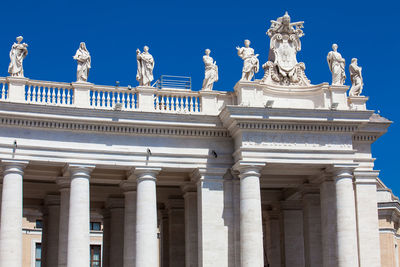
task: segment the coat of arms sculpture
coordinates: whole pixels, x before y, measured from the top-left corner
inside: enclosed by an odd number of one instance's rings
[[[275,21],[271,20],[271,26],[267,32],[267,34],[270,38],[270,47],[268,61],[263,66],[265,73],[261,82],[264,84],[268,84],[286,86],[309,86],[310,82],[306,76],[304,71],[305,69],[305,64],[301,62],[298,64],[296,56],[297,52],[301,50],[301,43],[300,39],[304,34],[302,30],[304,21],[292,23],[290,17],[286,11],[284,16],[280,17]]]

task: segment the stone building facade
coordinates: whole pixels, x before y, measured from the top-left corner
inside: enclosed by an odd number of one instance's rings
[[[268,33],[276,56],[263,65],[265,76],[261,81],[251,78],[258,70],[258,60],[248,41],[237,51],[244,61],[242,80],[236,83],[233,92],[205,90],[195,91],[172,88],[107,86],[97,85],[85,81],[67,83],[32,80],[17,74],[0,79],[0,151],[2,186],[0,233],[0,266],[15,267],[27,266],[26,256],[32,258],[33,243],[41,242],[41,266],[53,267],[100,266],[93,262],[93,245],[101,245],[101,267],[218,266],[355,267],[397,266],[398,201],[378,179],[379,173],[375,168],[370,145],[386,132],[391,122],[365,107],[368,97],[360,96],[360,79],[353,82],[358,94],[348,95],[349,86],[324,83],[313,86],[304,74],[305,65],[296,61],[295,51],[284,44],[286,55],[292,53],[291,61],[280,60],[280,42],[300,42],[302,23],[292,23],[286,13],[272,25]],[[41,231],[35,228],[36,220],[42,220]]]

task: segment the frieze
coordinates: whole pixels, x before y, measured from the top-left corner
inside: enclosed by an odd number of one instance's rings
[[[306,133],[267,133],[244,133],[242,138],[243,142],[242,143],[243,147],[284,147],[311,148],[316,148],[345,149],[352,150],[352,139],[351,135],[338,134],[334,134],[328,133],[329,134]]]

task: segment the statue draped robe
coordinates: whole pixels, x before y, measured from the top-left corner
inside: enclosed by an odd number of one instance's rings
[[[238,55],[244,60],[242,72],[242,78],[241,80],[251,81],[255,73],[259,72],[259,61],[256,55],[254,55],[254,49],[249,47],[243,47],[238,50]]]
[[[19,77],[24,77],[23,68],[23,59],[27,56],[28,52],[27,47],[26,49],[26,44],[16,43],[14,43],[11,49],[9,54],[10,58],[10,62],[8,70],[10,76]]]
[[[218,66],[213,62],[213,58],[209,56],[206,55],[202,57],[205,65],[205,77],[203,81],[203,84],[202,89],[205,90],[212,90],[214,82],[218,81]]]
[[[77,51],[74,57],[74,59],[76,59],[78,64],[77,69],[77,81],[85,81],[85,83],[88,79],[89,71],[91,67],[91,59],[90,54],[86,48],[87,47],[80,47]]]
[[[154,79],[153,75],[154,63],[154,59],[151,54],[147,52],[143,52],[143,53],[137,55],[137,74],[136,78],[139,82],[140,86],[151,86],[150,84],[153,79]]]
[[[334,51],[330,51],[328,54],[327,58],[329,67],[331,72],[332,72],[332,85],[343,85],[345,81],[346,77],[345,72],[345,61],[342,57],[340,53]]]

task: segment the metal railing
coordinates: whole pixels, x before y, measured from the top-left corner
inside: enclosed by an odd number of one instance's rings
[[[166,75],[162,75],[160,79],[156,81],[156,82],[153,86],[159,89],[168,88],[176,89],[180,89],[191,90],[191,77],[179,76]]]

